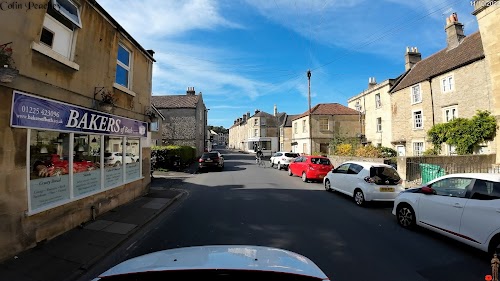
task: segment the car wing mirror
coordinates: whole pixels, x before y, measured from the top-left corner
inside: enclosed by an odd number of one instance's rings
[[[426,186],[425,186],[421,188],[421,191],[423,194],[430,195],[436,194],[435,190],[430,187]]]

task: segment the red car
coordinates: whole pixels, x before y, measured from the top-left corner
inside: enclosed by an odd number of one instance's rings
[[[327,174],[330,171],[334,168],[330,161],[327,157],[321,156],[300,156],[296,158],[289,164],[288,173],[289,176],[298,175],[296,176],[301,176],[303,181],[306,182],[309,180],[322,180]]]

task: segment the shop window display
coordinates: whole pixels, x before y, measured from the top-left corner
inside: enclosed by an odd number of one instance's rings
[[[129,180],[135,179],[140,177],[140,155],[139,138],[127,138],[126,141],[126,153],[127,159],[129,159],[130,160],[126,162],[126,179]]]
[[[101,137],[98,135],[74,134],[73,151],[73,192],[75,197],[79,196],[99,190],[101,188],[100,153],[100,142]]]

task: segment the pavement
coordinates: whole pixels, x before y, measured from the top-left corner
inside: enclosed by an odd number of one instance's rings
[[[192,176],[197,171],[197,162],[193,164],[181,172],[174,171],[158,172],[154,173],[149,193],[130,202],[107,212],[97,217],[95,221],[90,221],[34,248],[25,251],[0,263],[0,280],[33,281],[61,281],[76,280],[104,257],[120,246],[132,235],[145,227],[148,223],[159,215],[186,193],[177,188],[184,178]],[[163,178],[168,180],[159,180]]]

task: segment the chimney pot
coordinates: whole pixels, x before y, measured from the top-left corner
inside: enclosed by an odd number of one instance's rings
[[[421,61],[421,53],[418,52],[418,48],[416,47],[407,47],[407,51],[405,55],[405,70],[407,71],[413,67],[414,65],[420,61]]]
[[[447,35],[447,49],[450,50],[458,46],[463,39],[464,38],[465,38],[463,26],[464,25],[459,22],[458,21],[458,17],[456,13],[452,13],[447,19],[447,24],[445,28],[445,31]]]
[[[195,95],[195,91],[194,87],[188,87],[186,93],[188,95]]]

